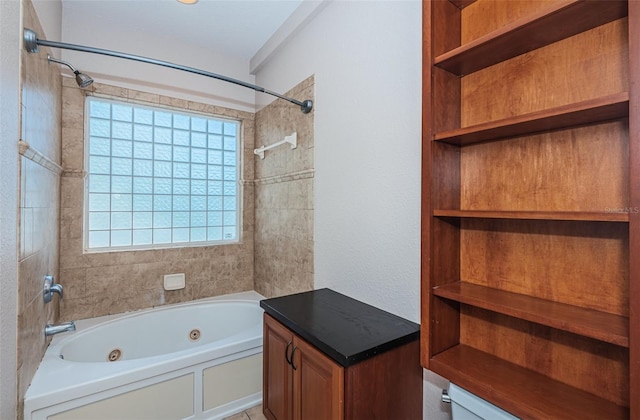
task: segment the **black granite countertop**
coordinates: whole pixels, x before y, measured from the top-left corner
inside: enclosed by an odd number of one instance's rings
[[[286,296],[262,300],[260,305],[267,313],[341,365],[347,367],[367,359],[375,355],[415,340],[419,339],[419,325],[395,315],[326,288]]]

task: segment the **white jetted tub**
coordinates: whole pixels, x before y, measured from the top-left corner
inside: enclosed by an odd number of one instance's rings
[[[58,334],[49,346],[26,394],[24,408],[25,420],[53,419],[136,419],[220,419],[261,403],[262,397],[262,310],[258,303],[263,297],[254,291],[235,294],[129,313],[76,321],[76,331]]]

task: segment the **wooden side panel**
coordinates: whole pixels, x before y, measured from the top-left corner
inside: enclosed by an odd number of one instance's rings
[[[423,151],[422,202],[422,279],[421,298],[422,302],[421,327],[421,365],[428,369],[431,356],[458,343],[458,311],[455,306],[432,297],[430,291],[432,287],[443,282],[453,282],[459,278],[459,233],[458,222],[447,223],[432,216],[434,208],[459,207],[460,193],[460,159],[458,147],[432,141],[436,126],[442,128],[453,128],[459,126],[460,83],[458,78],[440,70],[432,68],[433,51],[442,52],[460,45],[459,28],[460,10],[447,0],[423,1],[423,9],[425,26],[423,36]]]
[[[422,419],[422,371],[419,361],[419,342],[415,341],[382,354],[346,369],[345,378],[345,419],[349,420],[370,419],[393,419],[416,420]]]
[[[421,324],[420,355],[421,365],[425,368],[429,368],[430,352],[430,344],[429,337],[431,333],[430,321],[431,317],[431,294],[429,284],[429,280],[431,273],[430,261],[431,249],[431,190],[432,169],[431,147],[433,134],[432,123],[432,105],[431,101],[432,91],[431,81],[432,73],[432,38],[431,34],[432,24],[431,20],[432,12],[432,2],[426,0],[422,2],[422,94],[422,146],[421,179],[421,300]]]
[[[292,370],[285,357],[285,351],[290,353],[294,335],[277,321],[265,313],[264,318],[263,349],[263,411],[268,420],[285,420],[293,418],[292,387],[293,383]]]
[[[640,1],[629,1],[629,59],[631,80],[629,89],[630,95],[629,131],[630,167],[630,219],[629,223],[630,279],[629,291],[630,321],[630,391],[631,398],[630,407],[631,419],[640,419],[640,356],[640,218]]]
[[[432,58],[458,47],[461,45],[461,28],[460,24],[461,16],[461,11],[454,4],[447,0],[434,0],[430,1],[424,1],[423,4],[427,7],[426,3],[430,3],[431,13],[424,22],[430,22],[430,30],[429,39],[433,49],[433,55],[423,57],[431,66],[432,62]],[[425,37],[424,41],[428,40]]]
[[[493,220],[463,220],[463,229],[461,244],[461,279],[467,282],[587,308],[628,316],[628,248],[627,225],[619,223],[596,222],[592,223],[572,222]]]
[[[432,218],[431,223],[432,234],[430,238],[431,246],[430,276],[423,285],[429,288],[458,281],[460,277],[460,221],[456,219],[450,219]],[[432,168],[432,183],[434,190],[431,195],[432,208],[459,208],[460,192],[460,149],[456,146],[433,142],[431,146],[433,155]],[[458,304],[431,297],[431,317],[430,356],[431,356],[458,344],[459,328]]]
[[[425,96],[424,101],[430,101],[431,112],[427,117],[430,124],[429,140],[432,140],[435,133],[460,127],[460,78],[448,72],[432,66],[433,61],[431,57],[425,55],[424,59],[432,72],[430,81],[432,92],[428,97]],[[432,2],[433,16],[431,20],[431,33],[433,57],[460,46],[460,10],[447,0],[437,0]]]
[[[305,341],[296,336],[294,343],[294,351],[291,357],[294,371],[294,387],[293,402],[294,420],[340,420],[344,418],[344,369]]]
[[[433,96],[433,113],[431,117],[433,122],[433,133],[436,134],[441,132],[460,128],[461,121],[460,108],[460,92],[461,85],[458,77],[441,69],[433,67],[433,91],[438,93]],[[429,139],[433,139],[432,135]]]
[[[432,253],[433,274],[429,284],[430,288],[444,284],[452,283],[458,280],[460,276],[460,232],[458,219],[447,221],[439,219],[433,219],[433,226],[434,237],[432,245],[434,249]],[[431,330],[430,343],[430,357],[459,343],[459,307],[457,303],[431,296],[431,309],[430,326]]]
[[[461,317],[461,339],[462,343],[516,364],[536,371],[542,374],[620,405],[629,406],[628,353],[625,348],[520,320],[463,305]]]
[[[628,91],[628,48],[627,17],[487,68],[462,78],[462,127],[468,126],[591,99],[612,94]],[[509,2],[510,5],[521,2]]]

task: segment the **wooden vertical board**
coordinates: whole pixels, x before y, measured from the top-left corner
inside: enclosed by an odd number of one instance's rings
[[[421,317],[420,362],[423,368],[429,368],[430,351],[429,338],[431,332],[430,323],[431,294],[429,286],[431,245],[430,241],[431,235],[431,163],[432,123],[431,117],[432,113],[431,99],[432,93],[431,81],[432,73],[432,44],[431,29],[432,3],[427,0],[423,0],[422,5],[422,123],[421,202]]]
[[[628,7],[629,49],[630,80],[629,85],[630,106],[629,119],[629,141],[630,157],[629,161],[630,171],[630,193],[629,236],[630,272],[629,298],[630,312],[630,403],[631,419],[640,419],[640,261],[640,1],[629,1]]]
[[[452,3],[448,0],[427,0],[422,3],[430,2],[431,15],[424,21],[431,23],[431,29],[430,36],[432,48],[432,54],[428,56],[430,66],[433,62],[433,58],[455,48],[461,46],[461,11]]]
[[[431,250],[430,273],[426,286],[430,289],[435,286],[454,282],[460,279],[460,221],[455,219],[445,220],[438,218],[431,218]],[[455,207],[459,206],[460,192],[460,149],[456,146],[432,142],[432,183],[434,190],[431,195],[432,205],[436,207]],[[437,298],[431,297],[431,334],[430,339],[431,345],[430,356],[447,349],[458,343],[459,325],[458,305]]]
[[[596,98],[628,90],[628,79],[627,18],[623,18],[588,31],[484,69],[462,78],[461,114],[463,127]]]
[[[608,123],[497,142],[479,144],[463,148],[461,154],[461,209],[468,210],[575,211],[614,212],[628,208],[628,139],[627,120]]]
[[[629,259],[627,252],[628,247],[627,226],[623,223],[559,221],[535,221],[472,219],[463,221],[461,239],[461,280],[511,292],[529,295],[553,301],[625,316],[629,314],[627,294],[629,289],[628,269]]]
[[[459,271],[459,230],[456,224],[447,224],[431,217],[433,209],[445,206],[459,206],[460,189],[459,164],[459,147],[433,142],[434,125],[453,127],[459,125],[459,80],[449,75],[436,76],[432,64],[435,51],[459,46],[459,22],[460,10],[447,0],[423,1],[423,8],[425,27],[423,35],[423,147],[422,204],[422,280],[421,362],[423,367],[428,368],[430,356],[458,343],[458,310],[431,296],[430,288],[442,281],[456,281]],[[430,321],[437,318],[437,322]]]
[[[461,343],[493,355],[520,366],[534,370],[549,377],[577,388],[594,394],[619,405],[628,406],[629,402],[628,361],[628,350],[622,347],[502,315],[463,305],[461,312]]]
[[[434,66],[432,80],[434,93],[432,106],[433,112],[432,117],[433,121],[432,125],[434,134],[445,131],[460,128],[461,121],[460,106],[461,85],[458,77]]]
[[[431,40],[432,48],[428,57],[431,76],[430,82],[432,91],[429,98],[431,111],[430,117],[431,140],[435,133],[460,127],[460,78],[452,74],[433,66],[433,59],[440,54],[460,46],[460,20],[461,12],[454,4],[447,0],[433,0],[431,4],[433,16],[431,20]]]
[[[432,209],[445,208],[460,208],[461,180],[460,168],[461,164],[461,147],[438,142],[431,142],[430,146],[432,159],[431,166],[432,173],[431,176],[432,187],[431,198],[431,205]]]
[[[439,285],[456,282],[460,275],[460,220],[446,220],[434,219],[432,224],[434,237],[432,244],[432,276],[429,283],[429,289]],[[460,328],[459,323],[459,304],[433,296],[431,296],[430,325],[431,329],[430,344],[430,357],[459,343]]]
[[[431,235],[430,239],[431,247],[430,275],[423,287],[427,287],[430,291],[433,287],[458,281],[460,277],[460,219],[443,219],[434,217],[431,221]],[[432,158],[432,182],[434,190],[431,195],[431,200],[434,208],[455,208],[459,206],[460,192],[460,147],[435,142],[431,142]],[[431,333],[429,337],[430,345],[430,357],[459,343],[459,304],[432,296],[430,302],[430,323]]]
[[[415,341],[389,351],[347,368],[345,372],[345,420],[376,419],[391,419],[422,420],[422,371],[419,360],[419,342]],[[371,392],[372,389],[380,390],[385,392]]]
[[[433,215],[433,208],[459,206],[460,194],[460,151],[458,147],[430,141],[427,147],[431,147],[431,206],[429,215]],[[426,285],[429,290],[434,286],[456,281],[459,277],[459,241],[460,233],[458,220],[448,223],[432,217],[430,242],[431,250],[430,273]],[[460,123],[460,79],[432,66],[432,73],[431,119],[434,130],[457,127]],[[457,304],[453,304],[432,296],[430,300],[430,333],[428,337],[430,344],[429,357],[457,344],[459,339],[459,309]],[[433,53],[438,54],[440,50],[453,48],[460,45],[460,10],[448,1],[435,0],[434,5],[433,35],[434,41]]]

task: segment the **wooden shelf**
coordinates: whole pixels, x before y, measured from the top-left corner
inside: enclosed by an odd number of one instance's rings
[[[506,60],[564,39],[612,21],[627,16],[627,1],[614,0],[606,1],[569,0],[560,2],[545,10],[516,21],[460,47],[454,49],[435,58],[434,64],[441,68],[459,76],[467,75]]]
[[[628,117],[629,113],[629,96],[627,92],[617,94],[536,112],[439,133],[434,136],[434,140],[457,145],[465,145],[488,141],[533,134],[547,131],[563,129],[589,124],[593,124]]]
[[[458,282],[432,288],[434,295],[477,307],[510,316],[588,337],[624,347],[629,347],[629,319],[626,317],[551,301],[474,284],[463,282]]]
[[[629,217],[628,213],[609,212],[572,212],[550,211],[504,211],[482,210],[449,210],[437,209],[433,211],[433,215],[437,217],[477,218],[502,219],[537,220],[566,221],[582,221],[605,222],[629,222]]]
[[[430,359],[430,369],[480,397],[490,400],[517,416],[524,418],[569,419],[620,419],[629,418],[629,412],[627,408],[616,405],[593,394],[582,391],[496,357],[464,345],[458,345],[436,355]]]
[[[457,7],[460,9],[463,9],[476,1],[478,0],[448,0],[452,3]]]

